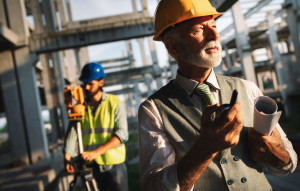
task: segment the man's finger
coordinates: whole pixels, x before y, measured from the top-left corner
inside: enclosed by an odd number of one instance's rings
[[[207,121],[207,120],[211,120],[211,117],[212,115],[217,109],[218,108],[220,107],[220,104],[214,104],[216,105],[211,105],[210,107],[210,105],[206,107],[203,111],[202,120]]]

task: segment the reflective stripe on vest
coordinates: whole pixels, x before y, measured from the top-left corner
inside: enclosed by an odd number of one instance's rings
[[[90,105],[87,105],[87,109],[84,120],[81,121],[82,137],[83,145],[85,151],[91,151],[96,149],[107,142],[112,137],[115,121],[115,112],[119,102],[119,97],[109,94],[105,94],[107,99],[103,99],[100,104],[96,110],[95,115],[93,115]],[[115,148],[109,150],[104,154],[98,157],[94,160],[100,165],[106,165],[119,164],[125,161],[126,152],[124,143]]]

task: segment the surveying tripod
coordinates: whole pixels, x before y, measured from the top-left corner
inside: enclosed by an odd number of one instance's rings
[[[75,185],[79,176],[81,179],[84,183],[87,190],[88,191],[99,191],[97,184],[93,176],[93,173],[91,168],[87,168],[81,155],[84,151],[83,147],[82,138],[81,126],[80,121],[84,119],[85,111],[84,99],[83,90],[82,88],[78,86],[74,86],[72,90],[70,86],[66,86],[64,90],[64,94],[66,107],[68,112],[68,117],[70,121],[75,122],[76,122],[76,128],[78,140],[79,147],[79,151],[80,155],[78,160],[77,161],[77,168],[75,172],[73,181],[70,184],[70,188],[68,190],[73,191]],[[72,103],[73,99],[74,98],[77,103],[77,104],[73,105]]]

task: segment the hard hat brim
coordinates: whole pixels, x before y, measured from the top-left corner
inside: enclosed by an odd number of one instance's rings
[[[171,23],[170,24],[163,28],[153,36],[153,40],[156,41],[161,41],[162,39],[161,40],[161,35],[167,28],[171,27],[175,27],[175,25],[184,21],[185,21],[196,18],[206,16],[210,16],[208,15],[199,15],[201,16],[197,16],[190,18],[183,19],[175,22]],[[218,12],[213,14],[212,13],[213,19],[215,19],[221,15],[225,13],[222,12]]]

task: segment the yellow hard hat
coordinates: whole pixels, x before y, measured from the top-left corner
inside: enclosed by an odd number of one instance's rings
[[[156,9],[154,24],[155,29],[155,33],[153,39],[159,41],[161,40],[160,36],[164,30],[165,30],[169,27],[186,20],[191,19],[196,17],[207,16],[211,15],[214,19],[215,18],[224,13],[221,13],[217,12],[215,8],[210,4],[209,0],[161,0],[158,5]]]

